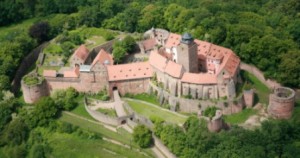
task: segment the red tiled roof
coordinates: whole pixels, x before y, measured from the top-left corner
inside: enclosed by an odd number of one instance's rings
[[[153,73],[152,69],[149,63],[150,62],[142,62],[138,63],[125,64],[115,65],[109,65],[107,66],[108,74],[108,80],[111,81],[130,80],[135,79],[148,78],[152,77]]]
[[[43,76],[46,77],[56,77],[56,73],[57,75],[56,70],[44,70],[43,72]]]
[[[64,71],[64,77],[67,78],[75,78],[79,77],[80,71],[79,72],[79,67],[76,66],[76,67],[71,70]]]
[[[109,61],[109,65],[113,65],[113,61],[114,63],[112,55],[108,53],[103,49],[101,49],[93,61],[91,65],[92,66],[93,66],[98,62],[100,62],[100,64],[104,64],[104,63],[106,60]]]
[[[150,65],[151,65],[161,71],[164,72],[165,66],[166,68],[167,60],[167,59],[159,54],[157,51],[152,51],[149,58]]]
[[[82,45],[78,48],[77,48],[74,54],[76,56],[82,60],[85,61],[88,56],[89,52],[89,50],[84,46],[86,45]]]
[[[176,63],[172,61],[168,61],[167,66],[166,64],[165,72],[171,76],[175,77],[176,78],[180,78],[182,74],[182,65]]]
[[[238,57],[233,53],[232,52],[227,61],[228,62],[226,62],[224,67],[226,71],[227,70],[232,78],[233,75],[234,76],[237,70],[240,63],[240,61],[239,57]]]
[[[203,84],[216,84],[217,82],[217,80],[216,75],[205,73],[186,73],[188,72],[184,73],[182,78],[181,81],[186,83]]]
[[[208,42],[199,40],[197,39],[196,39],[193,41],[197,44],[198,48],[197,46],[198,54],[198,56],[202,56],[202,58],[204,57],[205,59],[209,51],[212,44]]]
[[[156,44],[156,42],[155,38],[153,38],[146,40],[142,41],[142,44],[145,50],[146,51],[152,49],[153,49]]]
[[[180,43],[181,37],[182,36],[177,34],[171,33],[170,34],[165,45],[166,48],[170,48],[176,46]]]

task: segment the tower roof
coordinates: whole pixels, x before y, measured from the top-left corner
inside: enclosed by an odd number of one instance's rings
[[[181,40],[182,43],[188,44],[193,41],[193,39],[192,35],[186,32],[186,33],[183,34]]]

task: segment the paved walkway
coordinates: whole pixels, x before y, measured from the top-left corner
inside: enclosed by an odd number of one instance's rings
[[[114,105],[116,112],[118,116],[118,117],[127,116],[127,114],[124,109],[123,104],[123,102],[120,98],[118,90],[114,90],[113,92],[114,100]]]

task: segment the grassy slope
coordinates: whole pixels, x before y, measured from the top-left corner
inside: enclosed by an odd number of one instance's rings
[[[79,102],[79,104],[76,108],[71,111],[71,112],[75,114],[91,120],[96,120],[94,119],[89,115],[84,106],[83,102]]]
[[[251,88],[255,89],[255,92],[257,93],[257,97],[256,99],[255,97],[256,101],[266,104],[268,104],[269,95],[270,93],[270,89],[256,78],[255,76],[245,71],[241,71],[241,74],[246,82],[247,80],[249,84],[250,84]]]
[[[246,121],[250,116],[257,114],[257,110],[251,109],[244,109],[243,111],[235,114],[224,116],[224,118],[227,123],[236,124],[242,123]]]
[[[134,157],[139,158],[146,157],[143,155],[133,150],[128,149],[124,147],[110,143],[111,142],[104,141],[100,139],[90,140],[92,139],[84,139],[74,135],[69,134],[53,133],[49,138],[50,146],[52,147],[53,151],[53,153],[52,151],[54,157],[67,158],[76,158],[74,157],[80,158],[93,157],[106,158],[111,157],[109,158],[122,157]]]
[[[137,94],[129,97],[131,97],[131,98],[140,100],[144,101],[157,105],[159,105],[159,103],[155,95],[153,95],[145,93],[140,93],[142,94]]]
[[[129,144],[131,139],[132,139],[131,135],[127,134],[123,134],[126,133],[123,131],[119,133],[114,132],[102,126],[102,125],[91,122],[78,118],[66,114],[62,114],[62,117],[59,119],[62,121],[70,123],[84,129],[99,133],[104,136],[109,138],[114,139],[123,143]]]
[[[179,124],[183,124],[185,122],[186,118],[182,117],[179,116],[167,111],[163,110],[158,107],[154,107],[146,104],[134,101],[127,101],[129,105],[133,108],[133,110],[142,115],[149,118],[153,116],[160,118],[168,122]]]

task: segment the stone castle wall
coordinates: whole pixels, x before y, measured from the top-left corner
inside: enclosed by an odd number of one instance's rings
[[[40,98],[44,96],[48,96],[49,95],[49,91],[47,86],[47,82],[44,80],[41,81],[41,83],[34,85],[26,85],[22,79],[21,84],[21,85],[24,97],[24,101],[27,103],[33,103],[40,99]]]
[[[112,96],[113,89],[118,89],[119,93],[123,96],[127,93],[137,94],[140,93],[144,93],[148,91],[149,86],[150,78],[145,78],[141,79],[129,80],[117,81],[113,81],[109,82],[109,94]]]
[[[51,78],[47,77],[45,78],[47,81],[48,87],[51,93],[53,90],[60,89],[66,89],[70,87],[71,87],[75,88],[78,92],[95,93],[96,93],[104,89],[107,89],[107,85],[105,84],[101,84],[98,82],[84,82],[82,81],[78,78],[62,78],[56,77],[58,78]]]
[[[21,85],[21,83],[20,85],[23,76],[26,75],[28,69],[35,63],[39,56],[40,52],[42,52],[43,48],[47,46],[48,44],[47,42],[39,46],[30,52],[22,61],[22,62],[19,67],[17,71],[13,80],[12,87],[12,92],[14,93],[18,93],[19,89]]]
[[[276,89],[275,89],[273,94],[270,94],[269,99],[268,113],[272,116],[279,119],[287,119],[291,117],[294,108],[295,100],[295,91],[289,88],[285,87],[280,87]]]
[[[223,114],[227,115],[240,112],[243,109],[244,105],[243,98],[242,96],[238,97],[235,101],[223,101],[203,100],[189,99],[180,97],[176,97],[172,95],[168,92],[156,86],[151,82],[150,83],[150,89],[152,93],[156,91],[158,95],[160,102],[168,103],[171,107],[171,109],[177,110],[181,112],[190,113],[196,113],[200,110],[204,111],[207,107],[214,106],[218,107],[218,108],[222,109],[223,113]],[[178,109],[176,109],[176,106],[178,106]]]

